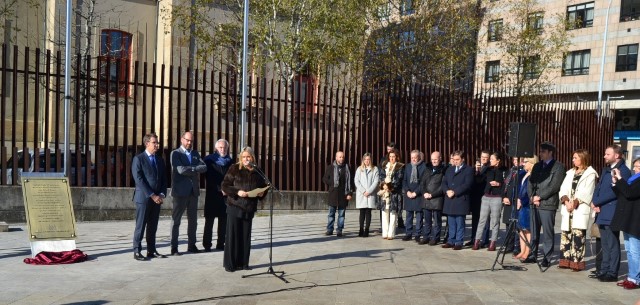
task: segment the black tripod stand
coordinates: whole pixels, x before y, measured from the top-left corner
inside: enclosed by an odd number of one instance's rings
[[[533,251],[532,242],[534,234],[533,229],[531,235],[532,237],[529,241],[525,236],[518,234],[517,229],[518,220],[517,217],[517,211],[515,203],[519,197],[519,191],[521,184],[519,169],[515,177],[515,189],[514,194],[511,199],[512,208],[512,212],[507,230],[507,235],[503,241],[498,251],[491,270],[495,272],[495,267],[499,260],[500,260],[499,264],[505,269],[512,270],[523,270],[523,267],[515,266],[504,266],[504,260],[506,253],[505,249],[508,242],[515,242],[515,238],[514,235],[517,235],[519,239],[523,241],[527,247]],[[536,221],[535,212],[536,214],[535,207],[531,201],[530,203],[530,222],[531,228],[535,228]],[[541,272],[545,271],[538,260],[535,261]],[[533,185],[533,193],[535,194],[537,190],[537,185]],[[534,252],[532,255],[537,256]],[[530,196],[531,199],[534,196]]]
[[[285,271],[274,271],[273,266],[272,249],[273,251],[273,200],[270,201],[269,238],[269,265],[267,271],[248,275],[243,275],[242,278],[252,277],[254,276],[267,274],[272,275],[285,282],[285,283],[289,283],[284,277]],[[257,165],[254,164],[253,166],[257,173],[264,179],[266,183],[282,197],[284,196],[277,188],[273,186],[271,182]]]

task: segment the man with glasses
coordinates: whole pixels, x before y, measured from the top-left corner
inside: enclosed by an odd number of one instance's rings
[[[155,133],[151,133],[144,136],[143,143],[145,147],[145,151],[135,156],[132,161],[132,175],[135,182],[135,189],[133,201],[136,203],[136,222],[133,240],[134,259],[140,261],[144,261],[151,258],[167,258],[156,251],[156,234],[161,206],[164,200],[167,189],[167,185],[165,173],[165,164],[161,156],[155,154],[159,147],[158,139]],[[141,241],[146,229],[147,231],[146,237],[147,249],[147,258],[141,254]]]
[[[178,249],[178,244],[179,228],[182,216],[186,209],[187,213],[188,225],[187,231],[188,239],[188,244],[187,251],[193,253],[199,253],[200,251],[196,246],[197,211],[198,199],[200,191],[199,180],[200,174],[207,171],[207,167],[200,155],[193,147],[193,142],[194,138],[192,132],[186,130],[181,137],[181,146],[171,152],[172,180],[171,194],[173,198],[173,205],[171,231],[171,255],[181,255]]]

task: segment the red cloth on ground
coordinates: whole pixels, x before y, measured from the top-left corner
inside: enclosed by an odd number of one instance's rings
[[[35,265],[45,265],[64,264],[68,264],[86,261],[88,259],[88,255],[84,254],[81,250],[75,249],[76,250],[57,252],[53,252],[43,251],[39,253],[33,258],[25,258],[24,263]]]

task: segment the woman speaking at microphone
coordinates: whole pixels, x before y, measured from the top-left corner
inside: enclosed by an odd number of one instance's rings
[[[249,191],[267,186],[265,181],[255,168],[256,159],[252,148],[246,147],[241,151],[238,163],[231,166],[225,176],[221,186],[224,193],[228,195],[227,206],[227,232],[225,242],[223,266],[227,272],[233,272],[237,270],[250,270],[249,263],[251,240],[252,221],[257,208],[258,200],[262,200],[266,196],[266,191],[260,193],[255,197],[250,197]]]

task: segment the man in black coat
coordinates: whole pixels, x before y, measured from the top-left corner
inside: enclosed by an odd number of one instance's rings
[[[405,234],[404,241],[409,241],[414,234],[416,242],[419,242],[422,234],[423,217],[422,208],[422,202],[423,200],[420,180],[426,171],[426,166],[422,158],[422,153],[418,150],[413,150],[410,154],[411,163],[405,166],[402,186],[402,190],[404,202],[404,208],[406,212],[406,221],[405,225],[406,229]],[[416,220],[415,231],[413,226],[414,215]]]
[[[328,192],[327,202],[329,206],[328,221],[326,229],[326,235],[332,235],[334,230],[335,215],[338,211],[337,236],[342,237],[345,218],[345,212],[348,202],[352,197],[353,183],[348,164],[346,164],[345,159],[344,152],[338,151],[335,155],[335,159],[333,163],[328,166],[322,178],[323,183],[327,184]]]
[[[166,256],[157,252],[156,245],[156,234],[161,206],[166,196],[167,189],[167,185],[164,160],[156,153],[159,147],[158,139],[156,133],[151,133],[144,136],[143,143],[145,147],[145,151],[135,156],[132,161],[132,175],[135,182],[135,188],[133,200],[136,204],[136,222],[133,240],[134,259],[141,261],[155,257],[165,258]],[[141,241],[145,232],[146,228],[147,258],[141,254]]]
[[[470,212],[472,217],[472,225],[471,240],[465,245],[471,246],[476,235],[477,230],[480,217],[481,203],[486,183],[486,175],[487,171],[490,167],[489,161],[491,152],[487,150],[482,150],[479,159],[475,162],[474,183],[471,192]],[[489,240],[489,235],[488,224],[480,230],[483,230],[482,241],[483,239],[487,245]]]
[[[423,237],[419,244],[428,244],[432,246],[436,245],[439,241],[442,228],[442,211],[444,200],[444,193],[441,187],[443,177],[445,168],[442,164],[441,152],[435,151],[431,155],[430,160],[430,164],[421,179],[421,187],[423,194],[423,201],[421,205],[424,217],[424,222]]]
[[[210,252],[212,248],[212,234],[215,217],[218,218],[216,250],[224,250],[224,245],[226,230],[226,222],[227,218],[226,211],[226,197],[221,188],[224,177],[233,162],[229,154],[229,144],[227,140],[223,139],[219,139],[215,145],[215,152],[205,157],[204,161],[207,166],[206,179],[206,190],[204,210],[205,222],[202,244],[205,252]]]

